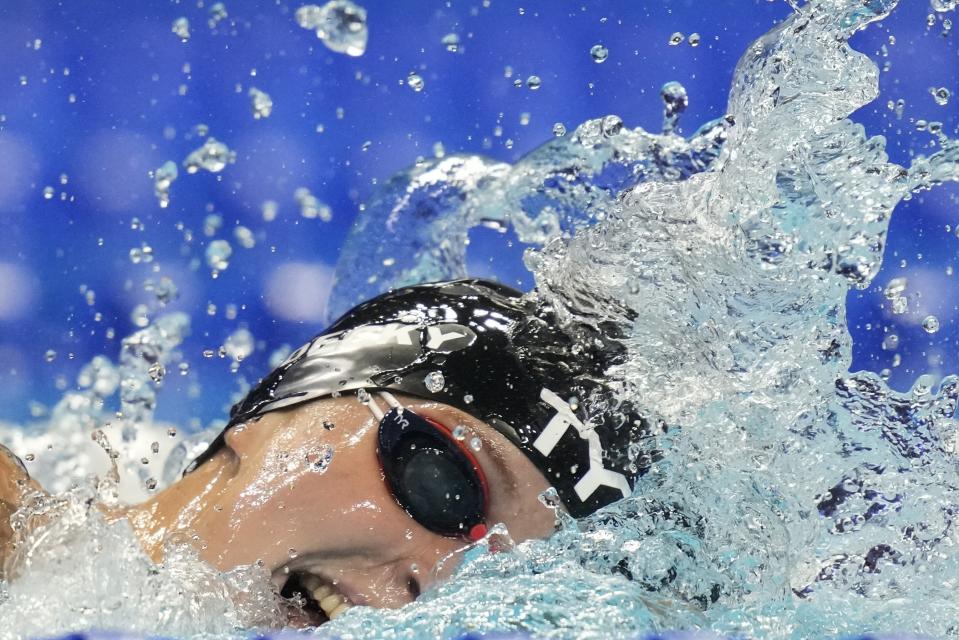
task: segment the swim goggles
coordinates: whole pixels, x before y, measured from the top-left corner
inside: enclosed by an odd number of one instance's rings
[[[379,422],[377,452],[386,482],[397,502],[415,521],[432,532],[449,537],[464,537],[475,542],[487,534],[486,517],[489,499],[487,481],[481,466],[471,450],[444,425],[404,407],[390,394],[384,391],[375,393],[389,406],[385,414],[371,394],[361,389],[356,395]]]

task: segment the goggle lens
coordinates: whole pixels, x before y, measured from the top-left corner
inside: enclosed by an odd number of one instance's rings
[[[488,502],[486,481],[481,468],[475,458],[444,426],[422,417],[407,409],[393,408],[381,419],[379,433],[379,457],[389,486],[400,505],[420,524],[433,532],[448,536],[471,536],[484,521]]]

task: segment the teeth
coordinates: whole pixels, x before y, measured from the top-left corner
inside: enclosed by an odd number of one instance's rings
[[[328,596],[319,601],[321,608],[328,614],[341,605],[344,601],[342,597],[338,594],[335,593]]]
[[[321,587],[322,581],[318,577],[311,574],[304,574],[300,580],[301,584],[307,592],[311,593]]]
[[[315,601],[320,602],[325,598],[333,594],[334,592],[333,588],[328,585],[324,584],[320,584],[320,586],[315,587],[312,591],[312,596]]]
[[[331,621],[352,607],[351,604],[347,602],[342,602],[341,604],[327,614]]]

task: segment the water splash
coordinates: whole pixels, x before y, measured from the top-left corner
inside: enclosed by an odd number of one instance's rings
[[[893,392],[873,373],[848,373],[851,342],[845,323],[845,295],[870,283],[879,270],[889,217],[896,204],[916,191],[959,179],[959,145],[940,134],[940,151],[901,167],[888,162],[882,137],[869,138],[848,116],[877,96],[878,68],[846,44],[851,35],[894,10],[895,1],[823,0],[794,6],[796,13],[750,47],[737,68],[726,115],[684,139],[668,126],[662,136],[626,127],[616,115],[591,120],[510,165],[475,156],[449,156],[424,162],[390,180],[371,200],[341,255],[331,314],[392,286],[465,275],[467,233],[477,225],[514,229],[521,240],[541,248],[526,255],[540,293],[570,325],[608,321],[629,326],[627,362],[611,372],[632,402],[670,425],[653,443],[661,456],[630,498],[578,523],[557,514],[559,530],[551,539],[520,544],[510,553],[469,552],[458,576],[398,612],[354,608],[317,633],[324,637],[434,638],[470,631],[521,630],[542,637],[624,637],[652,630],[679,628],[750,637],[803,638],[889,631],[955,636],[959,605],[948,587],[959,573],[955,544],[959,378],[919,379],[908,393]],[[206,573],[196,561],[165,563],[157,579],[121,523],[106,526],[88,506],[81,517],[66,517],[52,547],[33,554],[37,563],[58,561],[61,544],[72,557],[57,567],[56,583],[67,591],[69,575],[87,576],[113,565],[107,590],[90,596],[75,588],[69,607],[48,607],[52,570],[31,564],[37,583],[5,585],[0,611],[35,611],[44,633],[74,627],[77,617],[54,617],[66,609],[82,611],[91,625],[136,628],[142,619],[152,634],[239,634],[250,619],[271,621],[272,603],[255,580],[244,587],[260,594],[249,616],[236,612],[228,577]],[[65,430],[93,427],[103,419],[97,394],[113,393],[115,378],[102,363],[87,373],[89,396],[73,396],[61,414]],[[126,369],[150,381],[150,366],[165,359],[142,354]],[[150,398],[136,393],[123,412],[151,412]],[[71,514],[89,502],[75,494],[64,499]],[[98,537],[119,551],[114,556],[94,546]],[[142,608],[135,613],[116,600],[119,593]],[[192,458],[187,445],[178,448],[174,461]],[[886,289],[901,299],[906,282]]]

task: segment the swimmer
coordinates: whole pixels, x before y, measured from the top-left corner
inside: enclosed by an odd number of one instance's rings
[[[504,524],[513,543],[552,534],[557,515],[540,497],[552,486],[563,510],[579,518],[630,494],[634,481],[649,466],[649,457],[628,460],[627,446],[649,434],[649,424],[626,404],[610,411],[611,390],[605,381],[607,370],[623,360],[623,348],[610,330],[578,325],[576,335],[558,328],[554,312],[543,302],[488,280],[459,280],[397,289],[359,305],[290,356],[234,406],[227,427],[188,468],[181,479],[143,503],[112,514],[128,518],[148,555],[160,563],[165,543],[182,540],[197,545],[201,558],[220,570],[257,563],[269,569],[279,592],[290,602],[291,625],[315,627],[355,606],[400,607],[455,570],[460,553],[485,537],[493,525]],[[30,481],[21,465],[0,455],[0,476],[21,487]],[[17,486],[0,486],[0,515],[8,522]]]

